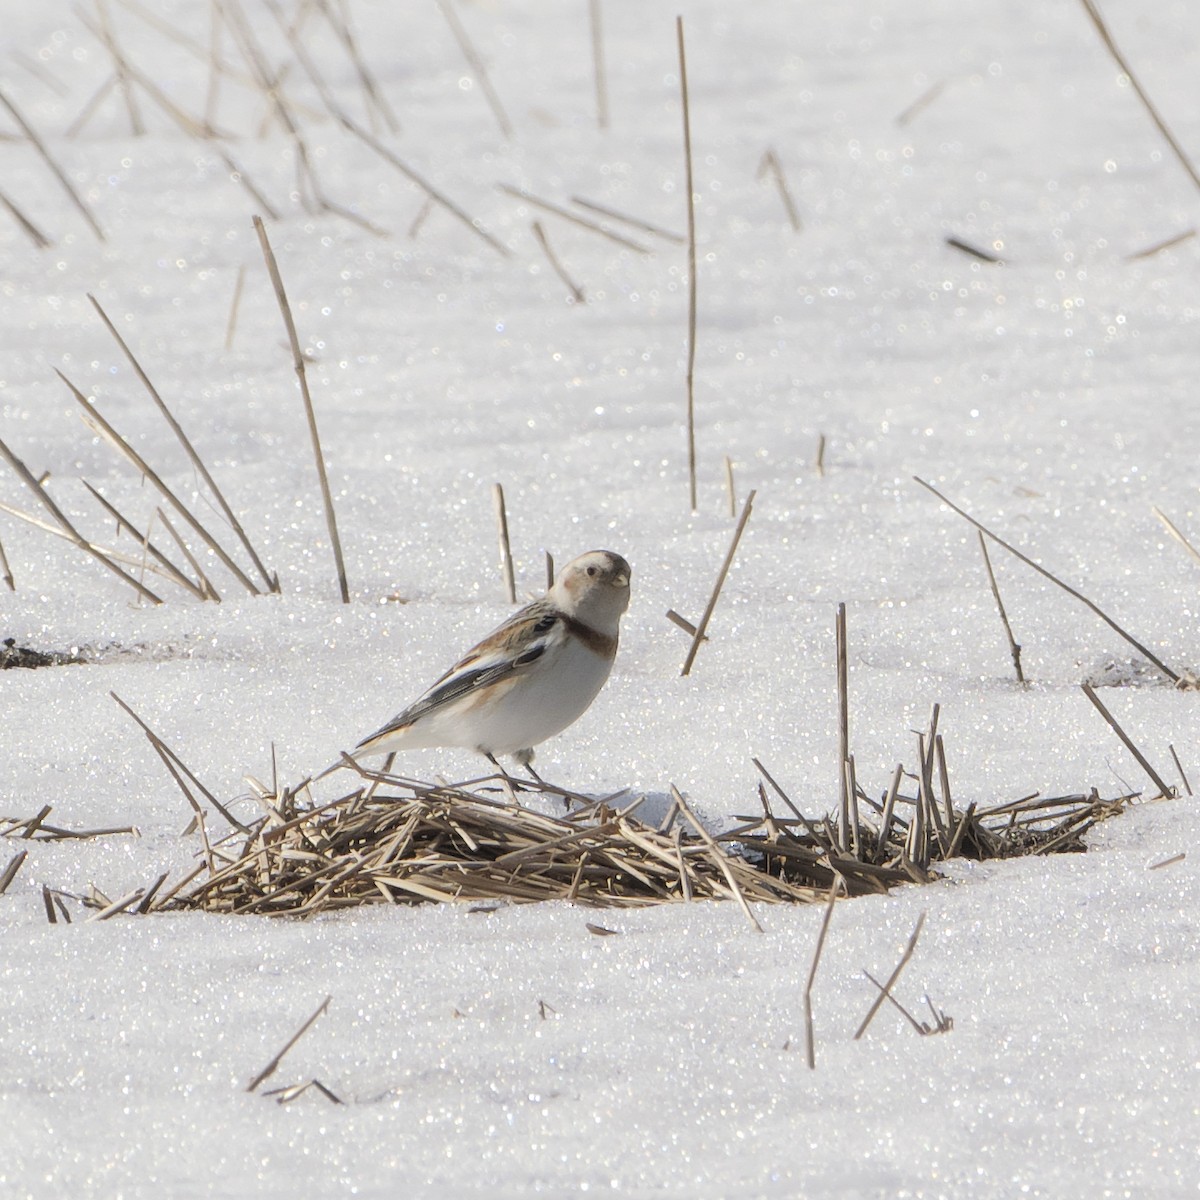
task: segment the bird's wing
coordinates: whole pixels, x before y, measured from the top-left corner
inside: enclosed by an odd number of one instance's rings
[[[371,743],[504,678],[523,672],[539,659],[562,632],[564,618],[554,607],[540,599],[520,610],[469,651],[465,657],[436,681],[422,696],[379,729],[359,743],[358,748]]]

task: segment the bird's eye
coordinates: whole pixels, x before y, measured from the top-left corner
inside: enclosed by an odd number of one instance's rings
[[[591,577],[595,577],[598,573],[598,569],[594,566],[589,566],[586,570],[586,574]]]

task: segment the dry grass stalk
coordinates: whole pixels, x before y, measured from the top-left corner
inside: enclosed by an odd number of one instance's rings
[[[988,551],[985,536],[981,531],[977,530],[978,540],[990,586],[1005,632],[1009,645],[1011,657],[1018,682],[1023,684],[1026,682],[1021,662],[1021,647],[1016,641],[1000,593]]]
[[[83,130],[116,86],[117,80],[115,75],[109,75],[87,101],[74,120],[67,126],[64,135],[67,139],[75,139]]]
[[[28,855],[28,851],[22,850],[17,853],[9,862],[0,874],[0,894],[4,893],[12,882]]]
[[[508,184],[501,183],[496,185],[499,190],[530,205],[560,217],[580,227],[597,234],[625,248],[644,254],[651,254],[650,248],[625,237],[598,223],[590,221],[552,202],[537,197],[525,190]]]
[[[390,132],[396,135],[400,130],[400,124],[386,97],[362,55],[357,39],[349,23],[347,14],[337,12],[327,0],[318,0],[317,6],[345,50],[357,75],[371,116],[379,115]]]
[[[344,562],[327,474],[306,373],[305,362],[286,292],[266,230],[261,218],[255,214],[253,221],[287,332],[292,353],[294,367],[304,404],[320,486],[328,530],[332,545],[342,602],[349,604],[349,593]]]
[[[163,578],[178,582],[168,570],[156,562],[150,563],[145,560],[145,553],[141,556],[136,556],[93,542],[87,542],[93,551],[100,553],[114,562],[139,569],[140,574],[144,575],[145,571],[149,571]],[[45,521],[29,513],[0,501],[0,510],[51,535],[76,544],[74,536],[57,524]],[[145,542],[138,539],[144,550]],[[91,486],[84,481],[85,488]]]
[[[0,439],[0,456],[6,460],[18,476],[34,493],[55,519],[66,537],[86,553],[95,558],[110,571],[134,588],[139,596],[156,604],[162,603],[161,598],[81,535],[51,497],[46,489],[32,474],[27,467],[4,442]]]
[[[591,39],[595,96],[596,103],[597,127],[602,131],[608,128],[609,120],[607,82],[603,42],[602,18],[600,0],[589,0],[589,23]]]
[[[981,261],[993,264],[1002,264],[1003,260],[988,251],[983,250],[955,236],[946,236],[945,244]]]
[[[901,958],[884,985],[879,985],[881,993],[876,999],[854,1035],[854,1040],[860,1040],[885,999],[890,999],[891,990],[906,965],[911,958],[926,918],[926,913],[922,911]]]
[[[10,57],[14,62],[61,98],[66,98],[70,93],[70,89],[64,84],[40,62],[19,50],[11,50]]]
[[[689,674],[700,646],[705,639],[706,631],[741,538],[751,513],[757,490],[751,490],[747,497],[728,549],[704,612],[693,636],[693,640],[681,671],[681,675],[685,676]]]
[[[115,429],[102,415],[96,407],[57,367],[54,371],[70,391],[83,412],[85,420],[112,448],[127,459],[144,478],[150,482],[242,585],[253,595],[261,594],[258,589],[214,536],[192,512],[149,464]]]
[[[90,292],[87,297],[127,359],[155,405],[179,442],[188,458],[209,489],[218,506],[246,551],[269,591],[279,592],[278,580],[267,570],[241,524],[212,475],[191,441],[151,381],[135,355],[94,296]]]
[[[804,995],[806,1052],[807,1065],[811,1069],[815,1069],[815,1042],[812,1003],[812,992],[818,967],[837,898],[838,883],[836,879],[830,888],[827,902],[807,980]]]
[[[99,240],[103,242],[106,238],[103,230],[63,170],[50,154],[41,138],[6,94],[0,89],[0,103],[9,113],[25,135]]]
[[[278,220],[281,215],[254,183],[242,167],[223,149],[217,149],[216,154],[229,170],[231,179],[240,184],[252,198],[261,211],[265,213],[270,220]],[[239,270],[244,270],[244,266]]]
[[[780,159],[773,148],[768,148],[764,154],[757,171],[757,177],[760,181],[769,176],[775,183],[793,231],[800,232],[803,226],[799,213],[785,176]]]
[[[539,221],[535,220],[532,224],[533,233],[548,261],[558,277],[571,294],[574,303],[583,303],[585,299],[585,292],[570,277],[551,246],[543,227]]]
[[[1173,538],[1181,544],[1194,560],[1200,563],[1200,553],[1170,519],[1157,507],[1152,506],[1152,511]]]
[[[1173,745],[1169,744],[1168,748],[1177,771],[1179,774],[1185,791],[1188,796],[1192,796],[1193,792],[1185,772]]]
[[[492,84],[484,62],[473,45],[465,28],[459,19],[450,0],[437,0],[439,8],[442,12],[453,34],[477,79],[502,133],[505,138],[511,140],[514,135],[513,127],[501,102]]]
[[[283,1059],[287,1054],[307,1032],[320,1016],[326,1012],[333,997],[328,994],[323,1001],[292,1036],[282,1048],[252,1080],[246,1088],[246,1092],[253,1092],[268,1078],[277,1070]]]
[[[15,579],[6,555],[2,542],[0,542],[0,578],[2,578],[10,591],[16,591]]]
[[[857,798],[851,794],[847,776],[847,766],[849,759],[848,657],[845,602],[838,604],[835,623],[836,669],[838,713],[838,767],[840,806],[838,827],[842,851],[849,849],[850,809],[852,802],[857,810]]]
[[[688,276],[688,334],[686,374],[687,414],[686,424],[689,480],[690,509],[694,514],[697,510],[696,452],[695,431],[694,381],[697,310],[697,265],[693,165],[683,16],[676,16],[676,28],[680,79],[687,202]]]
[[[1149,866],[1148,870],[1156,870],[1177,864],[1185,860],[1187,856],[1185,852],[1179,852]]]
[[[498,482],[493,485],[493,498],[496,520],[501,569],[508,603],[513,604],[517,602],[514,570],[503,486]]]
[[[249,833],[249,828],[234,816],[232,812],[213,795],[183,761],[126,702],[115,693],[110,691],[110,696],[139,726],[183,792],[194,812],[199,816],[203,816],[203,811],[188,785],[188,781],[212,807],[234,828],[243,833]]]
[[[227,354],[231,351],[236,331],[240,307],[240,303],[246,274],[246,267],[244,263],[239,266],[229,313],[224,344],[224,349]]]
[[[191,551],[162,508],[157,506],[155,515],[183,555],[186,561],[195,573],[199,581],[200,599],[219,602],[221,597]],[[147,531],[147,546],[149,544]]]
[[[4,192],[0,190],[0,202],[27,235],[39,250],[49,247],[52,242],[22,211]]]
[[[1149,258],[1161,252],[1174,247],[1196,236],[1196,231],[1194,227],[1152,245],[1142,250],[1126,255],[1126,261],[1135,261]]]
[[[815,469],[819,477],[824,477],[825,473],[824,459],[826,447],[826,437],[823,433],[819,435],[817,450],[814,463]]]
[[[695,625],[673,609],[668,609],[665,614],[670,621],[690,636],[694,638],[698,628]],[[706,636],[704,640],[708,640]]]
[[[546,579],[546,590],[548,591],[553,587],[555,580],[555,565],[553,556],[549,551],[545,551],[545,557]]]
[[[162,574],[193,594],[199,599],[203,600],[207,597],[206,587],[191,580],[166,556],[149,540],[149,526],[144,534],[119,510],[109,501],[87,480],[81,480],[84,486],[105,511],[117,522],[118,532],[124,530],[131,534],[143,548],[144,552],[152,557],[161,569]]]
[[[930,105],[939,97],[946,87],[945,81],[938,81],[931,86],[904,109],[896,118],[896,124],[903,127],[908,125],[921,112]]]
[[[1085,683],[1081,685],[1081,689],[1102,717],[1133,756],[1159,791],[1159,795],[1165,798],[1173,797],[1176,793],[1174,788],[1169,788],[1105,706],[1091,686]]]
[[[143,136],[146,131],[137,103],[126,61],[117,46],[111,23],[104,0],[93,0],[98,19],[98,27],[93,25],[84,18],[84,22],[105,47],[112,58],[117,80],[117,88],[125,105],[129,117],[132,134],[136,137]]]
[[[630,215],[579,196],[571,196],[571,202],[586,209],[674,243],[682,245],[688,241],[685,235],[676,233],[640,218]]]
[[[737,511],[733,463],[731,458],[727,455],[724,459],[726,485],[729,503],[729,514],[731,518],[736,517]]]
[[[1094,0],[1080,0],[1110,54],[1131,85],[1147,112],[1196,187],[1200,190],[1200,175],[1148,96],[1122,52],[1115,42]]]
[[[1132,646],[1174,683],[1179,683],[1180,676],[1118,624],[1093,602],[1081,593],[1061,580],[1015,547],[1001,538],[927,482],[914,475],[914,480],[972,525],[1034,570],[1082,603]]]

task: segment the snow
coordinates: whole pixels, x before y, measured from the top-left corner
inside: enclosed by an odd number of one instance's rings
[[[696,393],[700,508],[688,513],[685,447],[686,251],[633,231],[654,253],[626,250],[498,191],[504,183],[565,205],[577,194],[679,231],[686,227],[673,7],[602,0],[612,123],[596,130],[586,5],[458,4],[517,132],[506,142],[438,7],[356,0],[348,6],[362,47],[403,127],[378,136],[510,249],[508,259],[437,208],[410,239],[420,190],[330,121],[297,66],[287,81],[326,194],[392,235],[299,207],[291,145],[250,90],[225,80],[215,110],[229,151],[284,215],[267,225],[306,350],[353,598],[341,606],[290,354],[250,219],[256,207],[206,142],[185,136],[140,92],[148,134],[136,138],[115,95],[73,139],[65,132],[112,68],[71,4],[50,0],[5,13],[3,86],[80,190],[108,238],[101,244],[27,144],[6,142],[3,190],[54,242],[42,251],[0,213],[0,434],[90,537],[116,540],[79,478],[144,523],[160,501],[80,420],[56,367],[218,528],[210,500],[86,297],[100,301],[184,426],[284,588],[281,597],[251,597],[214,564],[222,604],[200,604],[165,582],[155,609],[66,543],[0,514],[17,590],[4,595],[1,634],[46,651],[85,647],[91,664],[4,673],[1,811],[81,828],[135,824],[141,836],[4,845],[30,854],[0,903],[0,1185],[11,1196],[765,1196],[1180,1196],[1200,1180],[1200,918],[1195,801],[1148,803],[1090,833],[1088,855],[948,867],[942,882],[837,906],[814,990],[817,1070],[803,1060],[803,990],[822,911],[765,908],[759,936],[731,903],[638,910],[379,908],[306,922],[177,914],[48,925],[41,887],[118,896],[193,863],[186,803],[110,690],[130,704],[223,799],[246,795],[245,774],[299,778],[381,723],[505,615],[490,488],[504,483],[522,597],[541,588],[544,557],[611,547],[634,564],[634,596],[612,680],[583,720],[541,749],[540,768],[569,787],[665,794],[676,783],[714,825],[755,807],[756,754],[810,814],[829,810],[836,791],[833,610],[848,603],[852,747],[867,791],[881,792],[937,701],[957,800],[1152,789],[1078,689],[1093,678],[1117,719],[1171,783],[1170,744],[1197,775],[1196,699],[1136,669],[1131,647],[1067,596],[997,548],[992,555],[1032,686],[1017,687],[972,530],[911,480],[918,474],[1098,603],[1175,669],[1198,667],[1194,565],[1150,509],[1198,536],[1193,381],[1200,289],[1195,239],[1142,259],[1128,256],[1194,227],[1196,192],[1077,6],[1017,0],[1001,11],[935,0],[894,9],[685,0],[699,239]],[[1200,25],[1189,7],[1108,2],[1110,27],[1183,146],[1200,146]],[[208,67],[128,7],[108,5],[121,49],[187,113],[204,111]],[[756,505],[692,676],[679,675],[688,640],[662,614],[700,615],[733,529],[724,488],[725,455]],[[921,1015],[926,993],[955,1027],[922,1039],[887,1007],[855,1042],[876,978],[892,969],[922,911],[927,924],[896,994]],[[333,1000],[271,1082],[323,1081],[345,1105],[311,1092],[285,1107],[243,1089],[327,994]],[[354,70],[315,13],[301,32],[342,105],[368,124]],[[767,148],[777,150],[805,224],[794,234],[775,189],[754,174]],[[411,775],[475,775],[471,754],[425,750],[405,757]],[[160,0],[152,11],[207,47],[208,5]],[[588,300],[573,305],[529,232],[536,218]],[[265,6],[246,6],[275,67],[290,56]],[[32,512],[35,499],[5,468],[0,501]],[[1000,253],[999,267],[947,247],[948,235]],[[232,348],[223,347],[239,269],[246,275]],[[944,88],[904,126],[896,117],[939,82]],[[42,63],[57,91],[13,57]]]

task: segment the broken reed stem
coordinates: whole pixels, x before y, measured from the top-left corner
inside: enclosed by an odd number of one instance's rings
[[[818,439],[818,443],[814,466],[818,476],[823,478],[825,474],[824,459],[826,447],[826,437],[822,432]]]
[[[1200,563],[1200,553],[1170,519],[1156,506],[1152,506],[1152,512],[1164,526],[1170,535],[1181,544],[1194,560]]]
[[[917,941],[924,924],[927,914],[922,911],[902,956],[886,982],[880,988],[880,994],[876,999],[854,1035],[854,1040],[859,1040],[886,999],[890,998],[891,989],[912,956]]]
[[[625,248],[647,255],[652,253],[649,247],[640,244],[595,222],[586,219],[561,206],[533,195],[524,189],[500,182],[496,188],[505,193],[599,235]]]
[[[127,359],[155,405],[179,442],[188,458],[209,489],[219,508],[265,583],[268,591],[275,592],[279,590],[277,581],[265,567],[244,529],[195,447],[149,378],[135,355],[93,294],[88,293],[88,299]]]
[[[204,588],[189,578],[164,554],[149,540],[149,527],[144,535],[128,518],[109,501],[86,479],[80,479],[84,486],[110,517],[116,521],[119,531],[124,528],[161,567],[163,572],[172,580],[201,600],[207,599]]]
[[[730,568],[743,532],[749,519],[757,490],[751,490],[747,497],[727,552],[705,610],[699,622],[681,672],[684,677],[689,674],[701,643],[705,638],[707,626],[714,610],[723,585]]]
[[[2,543],[0,542],[0,576],[8,587],[10,591],[16,591],[15,580]]]
[[[1126,261],[1135,261],[1148,258],[1182,243],[1196,236],[1196,230],[1192,228],[1154,244],[1142,250],[1126,255]]]
[[[1026,682],[1021,663],[1021,646],[1016,642],[999,590],[988,551],[984,534],[977,530],[979,544],[990,586],[1005,632],[1009,645],[1011,657],[1018,682],[1023,684]]]
[[[610,218],[677,244],[686,244],[686,237],[640,218],[629,215],[607,206],[602,205],[579,196],[571,196],[571,202],[598,214]]]
[[[196,575],[199,582],[201,600],[209,600],[220,602],[220,595],[162,508],[156,507],[155,514]],[[149,525],[144,545],[149,549]]]
[[[546,579],[546,590],[548,591],[553,587],[555,580],[555,566],[552,554],[546,550],[545,555]]]
[[[6,194],[0,191],[0,202],[18,224],[30,238],[38,249],[43,249],[48,247],[53,243],[18,207]]]
[[[350,600],[342,549],[313,405],[308,386],[305,364],[290,306],[276,260],[262,219],[255,213],[253,222],[289,338],[295,372],[297,376],[303,400],[319,480],[327,527],[332,545],[342,603],[349,604]]]
[[[275,1072],[287,1054],[307,1032],[320,1016],[326,1012],[332,999],[332,995],[327,995],[324,1000],[281,1049],[249,1084],[245,1091],[253,1092],[268,1078]]]
[[[1119,625],[1093,602],[1081,593],[1055,576],[1012,545],[1001,538],[923,479],[913,476],[914,480],[969,523],[1051,582],[1081,602],[1173,682],[1178,683],[1179,675]]]
[[[514,605],[517,601],[514,570],[503,486],[498,482],[493,485],[493,499],[496,518],[501,570],[505,585],[507,602]]]
[[[589,21],[591,40],[597,121],[597,127],[601,130],[607,129],[609,124],[607,82],[603,43],[602,19],[600,0],[589,0]]]
[[[30,488],[62,528],[66,537],[82,550],[98,560],[109,570],[134,588],[138,595],[155,604],[162,604],[161,598],[113,561],[80,534],[51,497],[41,482],[35,478],[24,462],[0,439],[0,456],[6,460],[20,479]]]
[[[765,931],[753,913],[733,872],[728,856],[690,809],[679,790],[672,784],[670,790],[673,799],[680,813],[688,820],[708,849],[713,860],[721,870],[732,893],[755,930],[760,933]]]
[[[1191,786],[1173,745],[1169,744],[1168,748],[1177,771],[1180,777],[1187,795],[1190,797],[1193,793]]]
[[[1002,260],[998,256],[977,247],[956,236],[947,236],[944,240],[947,245],[981,261],[993,264],[1001,264]]]
[[[815,1044],[812,1005],[812,993],[819,962],[825,942],[837,896],[838,884],[836,879],[829,889],[829,894],[806,984],[804,995],[806,1050],[807,1065],[811,1069],[815,1069]]]
[[[470,66],[478,78],[479,84],[505,138],[511,140],[514,135],[513,128],[505,110],[490,80],[485,64],[473,45],[465,28],[460,21],[450,0],[438,0],[438,5]]]
[[[536,220],[532,222],[532,230],[540,246],[548,261],[562,283],[568,288],[573,300],[577,303],[583,303],[585,299],[584,291],[570,277],[550,245],[548,238],[540,222]]]
[[[857,805],[856,797],[850,796],[847,769],[849,759],[848,702],[848,659],[845,602],[838,604],[835,622],[836,668],[838,715],[838,765],[840,812],[838,829],[842,851],[849,849],[850,807],[852,802]]]
[[[0,874],[0,895],[5,892],[21,867],[28,855],[28,850],[21,850],[9,862]]]
[[[1091,685],[1083,683],[1081,689],[1102,717],[1133,756],[1157,788],[1161,797],[1168,798],[1174,795],[1174,790],[1167,786],[1142,753],[1125,732],[1100,699]]]
[[[793,231],[800,232],[803,226],[798,210],[784,174],[781,162],[774,148],[768,148],[760,163],[757,174],[759,181],[769,175],[775,183]]]
[[[161,494],[214,553],[237,580],[253,595],[260,594],[258,589],[218,541],[131,445],[122,438],[81,391],[56,367],[54,372],[68,388],[85,414],[85,421],[105,438],[113,449],[124,456]]]
[[[95,235],[102,242],[106,241],[105,233],[94,217],[65,173],[49,153],[43,141],[6,94],[0,88],[0,103],[5,107],[69,197],[76,208],[84,218]]]
[[[1093,0],[1080,0],[1109,53],[1128,80],[1147,112],[1196,187],[1200,190],[1200,176],[1185,152],[1170,130],[1145,91],[1122,52],[1115,42],[1102,16]]]
[[[686,376],[687,406],[687,439],[690,509],[694,514],[697,510],[696,454],[695,431],[694,381],[697,305],[695,206],[694,202],[692,151],[683,17],[677,16],[676,25],[680,78],[687,201],[688,273],[688,327]]]
[[[732,459],[727,455],[724,459],[726,484],[727,488],[729,504],[729,514],[731,518],[737,515],[735,484],[734,481],[734,472]]]
[[[254,183],[242,167],[224,149],[218,149],[216,153],[228,170],[232,179],[241,185],[254,200],[258,207],[272,220],[277,221],[280,215],[277,210]]]
[[[239,266],[229,312],[224,345],[224,350],[227,354],[231,351],[237,327],[241,298],[243,290],[246,272],[246,267],[244,263]]]

